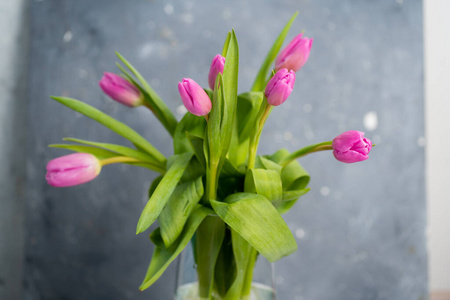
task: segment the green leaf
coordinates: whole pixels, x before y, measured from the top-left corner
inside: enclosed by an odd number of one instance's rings
[[[272,204],[263,196],[255,194],[245,193],[238,193],[230,196],[225,199],[225,203],[211,200],[212,207],[219,216],[234,230],[256,249],[260,253],[271,262],[275,261],[294,252],[297,248],[295,240],[285,222]]]
[[[306,188],[309,182],[310,178],[309,174],[304,169],[298,162],[294,160],[287,165],[283,167],[281,173],[281,177],[283,185],[283,190],[300,190]],[[291,154],[285,149],[280,149],[268,158],[277,163],[281,162]]]
[[[282,195],[283,199],[283,201],[289,201],[296,200],[307,193],[312,189],[310,188],[305,188],[305,189],[286,191],[284,191]]]
[[[250,260],[255,259],[256,252],[252,246],[241,236],[235,231],[231,229],[232,233],[232,242],[233,250],[237,271],[237,275],[234,281],[231,286],[228,290],[224,299],[237,299],[241,297],[250,261]]]
[[[261,92],[247,92],[238,96],[237,105],[236,118],[238,125],[239,140],[242,141],[248,139],[256,121],[256,118],[261,105],[263,101],[264,94]]]
[[[118,153],[95,147],[81,145],[59,144],[52,144],[48,147],[57,148],[67,149],[69,150],[81,153],[89,153],[93,155],[99,159],[99,160],[113,157],[120,156]]]
[[[173,140],[174,146],[174,154],[180,154],[186,152],[192,152],[193,150],[187,135],[190,134],[199,137],[203,137],[205,130],[206,125],[206,121],[204,117],[196,116],[188,112],[184,116],[181,120],[176,127]]]
[[[235,166],[233,164],[230,160],[225,158],[224,165],[223,163],[222,171],[220,175],[223,178],[232,178],[241,177],[245,176],[245,171],[240,170]]]
[[[188,132],[187,131],[186,136],[190,143],[196,157],[204,169],[206,166],[206,160],[204,152],[204,139],[201,137],[199,137]]]
[[[282,166],[262,156],[257,156],[257,160],[256,158],[257,164],[261,164],[261,168],[263,168],[267,170],[271,170],[275,171],[279,174],[281,174],[282,168]]]
[[[225,64],[223,74],[223,79],[221,87],[223,87],[224,106],[223,113],[223,117],[221,125],[221,138],[223,142],[222,156],[221,159],[223,160],[227,154],[230,145],[235,117],[237,102],[238,80],[239,58],[239,48],[236,36],[234,30],[232,30],[227,51]]]
[[[161,176],[156,177],[152,182],[149,188],[148,193],[148,198],[150,198],[153,194],[157,187],[161,181],[163,177],[163,175],[159,175]]]
[[[277,208],[278,212],[281,214],[283,214],[287,212],[293,207],[300,197],[310,191],[310,188],[304,188],[306,189],[290,191],[283,192],[283,200]]]
[[[255,193],[263,196],[266,198],[276,207],[279,205],[282,200],[282,184],[280,176],[278,172],[272,170],[258,169],[249,169],[247,173],[245,180],[245,184],[244,191],[248,193]]]
[[[228,32],[228,33],[223,46],[222,55],[223,56],[225,57],[227,55],[228,47],[230,42],[231,36],[231,32]]]
[[[159,231],[153,235],[152,240],[160,240],[156,244],[149,267],[143,282],[139,288],[141,291],[146,289],[152,285],[164,272],[173,260],[177,257],[190,241],[198,227],[207,215],[214,213],[211,210],[200,205],[197,205],[187,221],[182,233],[178,239],[167,249],[162,242],[162,238],[159,234]]]
[[[144,93],[145,98],[144,99],[146,103],[158,119],[171,135],[173,136],[176,126],[178,122],[172,113],[156,92],[155,92],[144,78],[123,56],[116,52],[116,54],[122,62],[134,75],[138,79],[142,86]],[[121,69],[129,79],[132,79],[130,75],[128,74],[121,67]]]
[[[273,45],[266,57],[256,77],[251,91],[262,91],[265,89],[266,81],[270,68],[278,53],[284,41],[293,22],[299,13],[297,11],[291,18],[285,26],[276,40]]]
[[[245,164],[248,155],[249,147],[249,139],[250,133],[256,122],[256,117],[263,99],[263,92],[250,92],[238,95],[237,103],[236,116],[234,124],[234,129],[230,146],[233,151],[229,151],[228,158],[237,166]]]
[[[73,138],[64,138],[63,140],[92,146],[101,148],[121,154],[121,155],[137,159],[157,166],[161,169],[165,168],[165,164],[162,164],[153,157],[144,152],[120,145],[105,143],[96,142]]]
[[[51,98],[72,109],[96,121],[118,134],[129,140],[134,144],[149,154],[161,163],[165,163],[166,160],[165,157],[144,138],[135,131],[123,123],[115,119],[95,108],[87,104],[75,99],[64,97],[51,97]]]
[[[281,179],[283,183],[283,190],[298,190],[305,189],[309,183],[310,177],[309,175],[297,161],[293,161],[285,166],[282,170],[281,175]]]
[[[235,244],[232,241],[232,235],[231,230],[226,226],[225,234],[219,254],[215,265],[214,282],[215,287],[220,296],[224,298],[227,292],[234,283],[237,275],[237,271],[234,253]],[[241,254],[241,252],[238,253]]]
[[[151,226],[151,225],[157,218],[163,209],[176,187],[189,163],[192,157],[192,153],[184,153],[176,156],[173,162],[170,166],[148,201],[139,219],[137,226],[136,235],[144,231]]]
[[[202,179],[200,176],[197,180],[186,182],[177,186],[173,192],[164,208],[158,218],[158,222],[161,229],[161,233],[165,246],[168,247],[178,238],[189,216],[203,195],[204,190],[203,189]]]
[[[207,216],[198,228],[195,235],[195,249],[194,251],[196,260],[199,288],[199,297],[202,299],[210,299],[214,280],[214,272],[216,263],[225,235],[225,224],[218,216]]]

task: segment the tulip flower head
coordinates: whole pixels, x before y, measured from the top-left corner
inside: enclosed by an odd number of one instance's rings
[[[49,184],[56,187],[67,187],[82,184],[92,180],[97,177],[101,170],[101,165],[99,160],[94,155],[86,153],[75,153],[51,160],[47,165],[47,170],[46,179]]]
[[[211,65],[208,78],[209,87],[213,90],[214,90],[216,78],[219,73],[223,74],[224,67],[225,63],[225,57],[219,54],[218,53],[213,59]]]
[[[135,107],[143,104],[143,97],[139,89],[134,85],[125,79],[118,75],[111,73],[105,72],[102,78],[99,83],[100,87],[103,91],[107,95],[114,100],[120,103],[129,107]]]
[[[187,78],[183,78],[183,80],[178,83],[178,90],[180,94],[183,103],[187,110],[191,113],[198,116],[204,116],[208,115],[212,107],[211,101],[206,93],[201,86],[197,84],[194,80]]]
[[[295,81],[295,71],[289,71],[286,69],[281,69],[270,79],[266,87],[265,91],[265,95],[269,104],[273,106],[277,106],[283,103],[288,97],[291,93],[293,89]]]
[[[297,71],[305,64],[308,59],[312,45],[313,39],[305,38],[302,37],[303,34],[301,33],[294,38],[280,53],[277,57],[275,63],[275,70],[277,71],[283,68],[287,68],[289,70]]]
[[[371,150],[372,146],[372,142],[368,139],[364,137],[364,132],[352,130],[343,133],[334,138],[332,142],[333,154],[338,161],[346,163],[353,163],[366,160],[370,157],[368,155]]]

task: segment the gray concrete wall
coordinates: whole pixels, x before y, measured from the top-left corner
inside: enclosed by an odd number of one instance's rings
[[[24,216],[25,172],[25,160],[26,107],[28,87],[27,83],[28,53],[29,48],[28,41],[29,21],[28,1],[24,0],[9,1],[5,0],[0,0],[0,64],[0,156],[1,160],[0,173],[0,299],[10,300],[21,299],[23,288],[22,282],[23,270]]]

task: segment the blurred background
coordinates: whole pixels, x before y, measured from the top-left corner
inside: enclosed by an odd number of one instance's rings
[[[154,286],[142,293],[137,291],[151,257],[152,247],[145,234],[136,237],[133,231],[146,200],[147,189],[156,174],[126,166],[111,166],[94,181],[78,187],[59,189],[48,186],[44,180],[46,162],[67,152],[46,147],[66,136],[115,143],[125,143],[101,126],[49,99],[49,95],[62,95],[81,99],[131,126],[146,137],[167,156],[171,155],[171,139],[157,120],[144,109],[127,109],[103,96],[97,84],[104,71],[116,72],[114,51],[120,52],[136,66],[180,119],[183,111],[175,84],[182,78],[189,76],[205,86],[211,58],[220,51],[227,31],[234,27],[240,46],[240,93],[248,89],[261,62],[280,30],[295,11],[300,11],[287,40],[303,30],[315,40],[309,61],[297,74],[296,86],[290,99],[272,113],[261,139],[261,153],[271,153],[282,146],[292,151],[306,145],[331,139],[341,132],[352,129],[361,130],[376,144],[368,161],[353,165],[343,165],[324,152],[299,161],[311,174],[311,190],[285,218],[300,247],[296,253],[276,263],[275,279],[279,299],[334,300],[389,299],[450,299],[450,184],[449,128],[447,119],[450,112],[447,89],[450,73],[450,2],[446,0],[342,0],[229,1],[225,3],[197,0],[178,2],[172,1],[0,0],[0,129],[0,157],[4,158],[0,172],[0,299],[170,299],[174,289],[175,267],[171,266],[166,273]]]

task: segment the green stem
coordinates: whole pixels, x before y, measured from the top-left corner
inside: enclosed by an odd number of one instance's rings
[[[211,162],[209,170],[209,172],[207,175],[207,193],[208,199],[206,200],[217,200],[217,191],[216,187],[217,179],[217,173],[218,163],[215,163]]]
[[[133,158],[124,156],[119,156],[115,157],[112,157],[101,160],[100,159],[100,164],[103,166],[116,163],[139,163],[147,165],[149,169],[156,171],[160,173],[164,173],[166,170],[160,166],[156,165],[153,164],[148,162]]]
[[[118,157],[105,158],[107,159],[100,160],[101,165],[104,166],[110,164],[119,163],[140,162],[144,162],[142,161],[134,158],[122,156],[116,156]]]
[[[249,296],[251,292],[252,283],[253,279],[253,273],[257,258],[257,252],[253,247],[249,256],[249,261],[248,263],[242,290],[242,296]]]
[[[279,162],[278,162],[281,166],[285,166],[289,164],[292,161],[298,158],[314,152],[329,150],[333,150],[332,146],[331,148],[332,141],[326,141],[328,142],[324,142],[307,146],[307,147],[302,148],[292,153]]]
[[[253,169],[255,165],[257,150],[261,134],[265,123],[273,107],[273,106],[268,103],[264,96],[264,99],[258,114],[257,120],[260,119],[255,129],[250,137],[249,148],[249,156],[247,168],[249,169]]]

